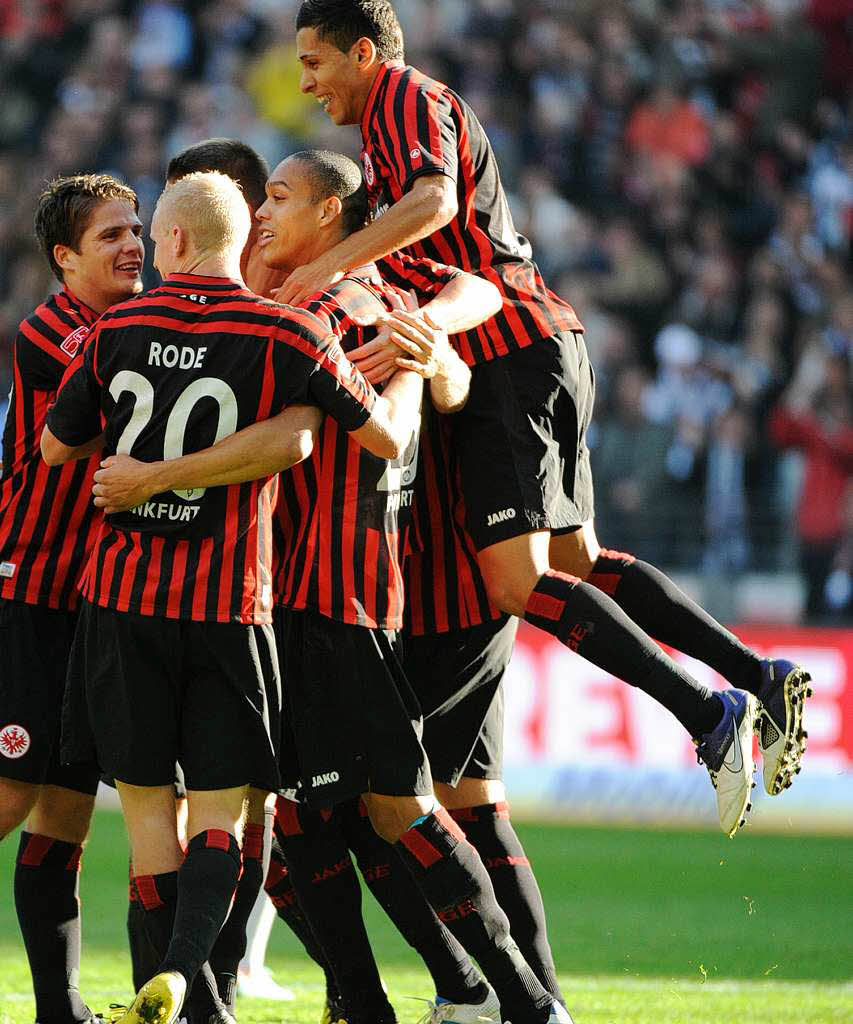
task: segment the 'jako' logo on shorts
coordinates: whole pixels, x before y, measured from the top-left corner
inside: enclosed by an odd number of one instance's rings
[[[490,527],[516,518],[516,511],[514,508],[510,508],[487,515],[487,526]]]
[[[17,759],[26,754],[31,745],[30,735],[22,726],[15,724],[8,724],[0,730],[0,754],[10,759]]]
[[[337,782],[340,780],[340,774],[336,771],[332,771],[330,772],[312,776],[312,788],[313,788]]]

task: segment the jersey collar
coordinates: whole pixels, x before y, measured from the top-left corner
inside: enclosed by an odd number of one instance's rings
[[[87,325],[91,325],[99,318],[99,314],[97,313],[66,287],[63,287],[60,292],[75,309],[83,322]]]
[[[190,274],[174,273],[167,276],[160,287],[172,291],[184,292],[189,290],[197,294],[207,294],[216,295],[240,293],[251,294],[243,282],[221,277],[212,277]]]
[[[401,70],[406,66],[402,64],[396,64],[383,63],[375,79],[367,99],[361,122],[362,137],[366,141],[369,135],[370,123],[379,102],[380,93],[384,91],[384,83],[387,83],[390,73],[395,70]]]

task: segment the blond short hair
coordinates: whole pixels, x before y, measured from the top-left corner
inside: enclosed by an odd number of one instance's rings
[[[158,201],[155,213],[172,225],[180,226],[187,234],[189,242],[196,252],[224,254],[234,251],[241,253],[248,238],[251,226],[251,214],[239,185],[224,173],[211,171],[190,173],[165,188]]]

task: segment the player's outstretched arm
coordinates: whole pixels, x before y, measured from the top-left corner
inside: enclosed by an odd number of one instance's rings
[[[362,229],[353,233],[312,262],[294,270],[276,295],[277,302],[297,305],[334,284],[348,271],[379,259],[429,236],[448,224],[458,213],[458,204],[455,182],[443,173],[418,177],[409,191],[381,217]]]
[[[310,456],[323,416],[317,407],[293,405],[275,416],[259,422],[223,439],[210,448],[175,459],[149,463],[141,462],[126,455],[115,455],[104,460],[95,475],[93,488],[94,504],[110,514],[139,506],[153,495],[172,490],[185,490],[241,483],[270,476],[290,468]]]
[[[45,425],[40,443],[42,457],[48,466],[59,466],[71,461],[87,458],[99,451],[103,446],[104,440],[103,433],[82,444],[74,446],[63,444]]]

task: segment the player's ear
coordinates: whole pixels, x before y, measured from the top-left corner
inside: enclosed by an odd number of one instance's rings
[[[332,223],[341,215],[343,207],[340,198],[336,196],[331,196],[323,201],[321,217],[321,224],[325,226]]]
[[[354,45],[351,53],[359,70],[366,70],[373,66],[377,59],[377,51],[374,42],[366,37],[361,37]]]
[[[77,254],[70,246],[56,244],[53,249],[53,256],[54,260],[63,273],[74,267],[74,259]]]
[[[175,256],[180,257],[186,253],[188,242],[186,232],[178,225],[174,225],[172,229],[171,239]]]

